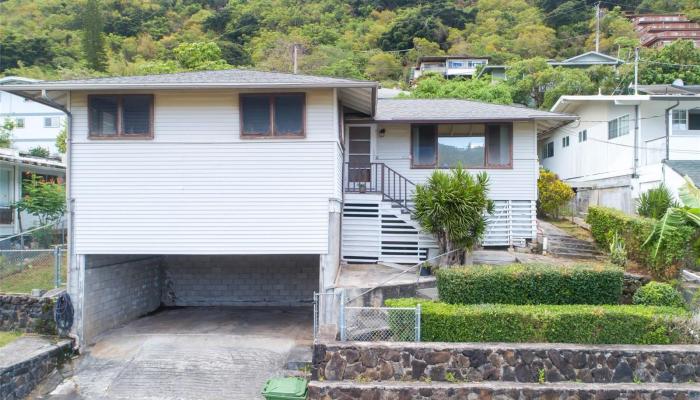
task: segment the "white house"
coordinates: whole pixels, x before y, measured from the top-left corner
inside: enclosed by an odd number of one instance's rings
[[[418,59],[415,67],[412,72],[412,78],[416,79],[427,73],[434,73],[442,75],[446,78],[461,77],[466,77],[470,78],[476,74],[479,67],[487,65],[489,61],[489,57],[475,57],[463,55],[450,55],[448,56],[423,56]]]
[[[211,305],[296,305],[310,303],[313,291],[331,292],[340,262],[420,262],[432,246],[432,238],[423,234],[410,216],[412,189],[438,168],[447,168],[461,162],[474,171],[487,171],[491,178],[491,197],[499,203],[485,245],[511,245],[534,237],[537,168],[536,135],[575,119],[571,116],[529,109],[456,100],[420,100],[378,99],[376,82],[240,70],[229,70],[148,76],[31,83],[7,86],[5,90],[64,110],[69,115],[68,180],[70,247],[69,291],[76,307],[76,333],[84,344],[100,332],[156,309],[162,304],[184,306]]]
[[[541,135],[538,140],[542,166],[556,173],[577,190],[577,210],[584,213],[589,205],[602,205],[620,209],[629,213],[635,213],[636,201],[640,194],[663,183],[676,194],[684,175],[700,178],[696,171],[700,171],[700,103],[699,88],[687,86],[658,85],[639,87],[640,95],[626,95],[562,96],[551,111],[577,114],[580,120]]]
[[[60,111],[40,103],[5,92],[0,91],[0,124],[8,119],[14,122],[15,127],[12,133],[12,148],[26,154],[31,148],[40,147],[48,149],[51,155],[56,156],[60,155],[56,145],[56,139],[62,128],[66,118],[64,113]],[[36,80],[27,78],[11,77],[0,78],[0,85],[9,84],[37,82]]]

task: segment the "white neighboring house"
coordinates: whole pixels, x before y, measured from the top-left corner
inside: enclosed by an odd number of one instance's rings
[[[442,75],[446,78],[463,77],[471,78],[476,74],[479,67],[487,65],[489,61],[489,57],[475,57],[464,55],[452,55],[448,56],[423,56],[418,59],[415,67],[412,72],[412,78],[416,79],[427,73],[434,73]]]
[[[243,70],[229,70],[20,84],[5,87],[12,93],[58,107],[69,114],[68,178],[70,263],[68,289],[76,309],[75,331],[82,344],[91,342],[99,333],[165,305],[189,306],[244,305],[309,305],[314,291],[332,292],[340,263],[386,261],[416,263],[424,260],[434,243],[410,217],[414,184],[423,183],[435,169],[453,167],[458,161],[474,171],[487,171],[491,179],[491,197],[498,202],[498,211],[492,216],[485,245],[511,245],[534,238],[537,170],[536,135],[571,121],[576,117],[537,110],[458,100],[423,100],[377,99],[377,82]]]
[[[49,106],[5,92],[0,91],[0,125],[7,119],[14,121],[15,125],[12,141],[12,148],[22,153],[26,153],[31,149],[38,146],[48,149],[52,156],[60,156],[55,141],[65,122],[66,117],[64,113]],[[6,84],[26,83],[37,82],[37,80],[27,78],[11,76],[0,78],[0,86]]]
[[[589,205],[601,205],[619,209],[628,213],[635,213],[636,201],[640,194],[663,183],[677,196],[677,189],[683,183],[682,176],[687,175],[700,183],[700,94],[700,86],[651,85],[639,87],[639,95],[562,96],[551,111],[576,114],[580,117],[579,121],[559,128],[540,136],[538,142],[542,166],[554,172],[576,189],[577,211],[585,213]]]

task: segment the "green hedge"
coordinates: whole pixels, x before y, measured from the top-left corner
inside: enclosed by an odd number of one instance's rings
[[[671,278],[683,263],[691,254],[690,248],[694,235],[693,228],[684,226],[668,234],[656,258],[652,257],[653,246],[641,247],[651,233],[656,220],[648,218],[637,217],[628,215],[618,210],[602,207],[592,206],[588,208],[587,222],[591,227],[592,234],[597,243],[605,249],[609,248],[610,232],[617,232],[624,240],[629,258],[637,262],[644,267],[657,278]]]
[[[602,266],[580,265],[569,266],[540,264],[536,265],[526,264],[515,264],[504,266],[474,266],[455,268],[442,268],[437,273],[437,284],[440,300],[452,304],[617,304],[622,293],[624,270],[615,266]]]
[[[681,330],[690,315],[681,308],[666,307],[605,305],[454,305],[417,299],[390,299],[385,302],[388,307],[412,307],[420,302],[422,308],[421,321],[421,341],[466,342],[537,342],[603,344],[662,344],[685,343],[690,339]]]
[[[681,293],[672,286],[666,283],[652,281],[638,289],[633,296],[633,304],[642,305],[679,307],[686,308],[687,306]]]

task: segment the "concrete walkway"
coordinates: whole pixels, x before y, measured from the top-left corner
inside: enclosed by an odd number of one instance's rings
[[[261,399],[260,392],[266,380],[275,376],[283,376],[291,354],[297,354],[300,349],[308,349],[309,362],[312,339],[312,312],[311,308],[297,309],[267,309],[198,307],[166,310],[134,321],[125,326],[108,332],[77,361],[72,377],[63,382],[47,396],[36,396],[53,400],[72,399],[150,399],[154,400],[225,399]]]

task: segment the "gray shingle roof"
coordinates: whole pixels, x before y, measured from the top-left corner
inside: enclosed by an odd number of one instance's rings
[[[367,87],[376,86],[376,82],[306,75],[238,69],[230,69],[228,70],[204,71],[138,76],[127,76],[40,82],[26,84],[27,89],[35,86],[47,89],[64,89],[102,87],[118,87],[129,88],[158,86],[175,87],[264,87],[268,86],[277,87],[291,86],[306,87]]]
[[[670,166],[673,170],[677,172],[682,176],[688,175],[696,184],[700,184],[700,160],[666,160],[665,163]]]
[[[378,99],[377,110],[374,120],[387,122],[392,121],[485,121],[512,120],[535,120],[533,119],[571,121],[576,120],[576,116],[539,110],[523,107],[503,105],[456,99]]]

